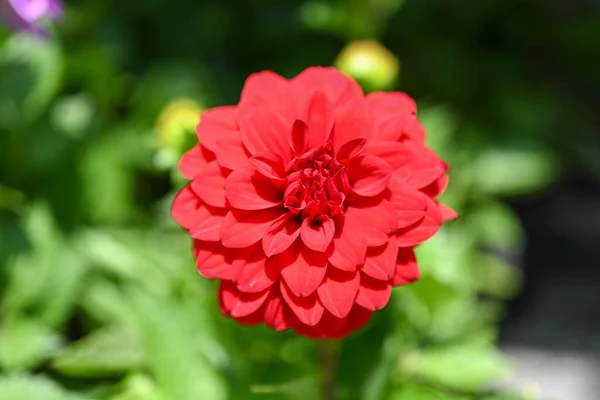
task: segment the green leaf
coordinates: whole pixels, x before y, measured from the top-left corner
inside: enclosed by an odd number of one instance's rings
[[[95,111],[95,105],[92,99],[86,93],[82,93],[74,95],[61,97],[56,103],[52,109],[51,114],[52,123],[57,130],[75,138],[79,138],[83,135],[90,125]]]
[[[452,156],[449,146],[451,144],[452,134],[456,131],[457,123],[456,119],[450,110],[445,105],[439,105],[435,106],[419,107],[418,116],[420,121],[427,130],[427,145],[437,152],[441,157],[445,159]]]
[[[483,201],[476,205],[475,209],[469,217],[468,223],[470,227],[478,232],[478,236],[482,244],[494,249],[503,250],[511,250],[516,248],[523,243],[523,230],[517,217],[513,211],[505,204],[498,201]]]
[[[482,311],[474,296],[474,292],[470,292],[443,283],[429,276],[425,276],[419,281],[409,287],[395,289],[394,301],[397,306],[406,316],[411,327],[416,328],[422,336],[434,341],[443,342],[458,339],[468,332],[481,326],[486,320],[481,315]]]
[[[170,234],[160,231],[145,232],[133,230],[107,230],[97,229],[85,231],[79,235],[77,245],[81,252],[87,256],[89,261],[100,268],[125,280],[141,283],[153,292],[168,293],[171,289],[175,279],[179,278],[184,262],[189,260],[190,253],[189,248],[181,246],[181,236]]]
[[[59,336],[54,331],[37,319],[28,319],[18,316],[4,318],[0,327],[0,363],[5,370],[23,370],[35,367],[48,356],[52,351],[58,347],[60,340]]]
[[[411,369],[412,374],[420,378],[434,383],[443,385],[460,390],[473,391],[482,389],[494,381],[503,377],[508,373],[509,367],[507,362],[499,352],[493,346],[477,346],[469,344],[443,347],[428,349],[422,352],[417,358]]]
[[[471,166],[471,170],[474,175],[474,185],[480,192],[496,195],[521,195],[533,192],[542,188],[553,181],[556,177],[558,172],[557,160],[548,152],[539,149],[513,148],[489,148],[480,154]]]
[[[411,385],[403,387],[392,395],[388,400],[459,400],[459,397],[449,396],[442,392],[429,388]]]
[[[223,379],[213,368],[202,354],[198,351],[194,351],[195,345],[193,341],[194,336],[186,319],[175,302],[167,298],[160,298],[140,290],[132,290],[130,297],[136,311],[136,320],[148,365],[156,379],[160,391],[167,399],[190,400],[204,399],[219,400],[227,398],[225,385]]]
[[[440,282],[451,286],[467,290],[473,288],[475,283],[473,279],[471,258],[476,250],[476,238],[471,231],[465,229],[457,222],[445,227],[432,238],[416,248],[416,253],[423,276],[431,276]]]
[[[131,329],[123,326],[116,326],[99,330],[60,351],[53,361],[53,367],[64,375],[78,377],[107,377],[119,375],[142,366],[143,356],[138,339]]]
[[[121,223],[134,215],[133,197],[134,179],[133,172],[122,158],[119,149],[124,147],[109,136],[108,136],[85,149],[79,168],[82,176],[84,200],[90,217],[94,222],[107,223]]]
[[[478,288],[484,293],[503,299],[507,299],[511,298],[517,294],[521,288],[522,273],[515,267],[506,263],[496,256],[482,254],[477,258],[478,272]]]
[[[98,277],[91,282],[82,295],[80,299],[80,304],[86,312],[89,315],[96,321],[102,324],[121,323],[125,323],[131,319],[132,315],[125,298],[118,285],[105,279]]]
[[[116,394],[108,398],[108,400],[161,400],[154,381],[149,376],[138,374],[128,376],[120,385],[122,389]]]
[[[308,399],[315,400],[322,399],[322,394],[320,390],[321,383],[316,375],[307,377],[285,383],[269,385],[255,385],[250,388],[251,393],[258,395],[261,395],[261,398],[267,395],[280,395],[284,398],[290,400],[301,400]]]
[[[23,375],[0,376],[0,399],[13,400],[92,400],[84,396],[69,392],[65,390],[49,379],[43,376]]]
[[[10,269],[10,284],[7,289],[4,300],[6,309],[16,311],[27,309],[43,320],[50,326],[57,327],[65,321],[78,294],[82,281],[82,277],[85,271],[85,266],[81,257],[78,253],[67,247],[61,233],[56,226],[51,212],[48,206],[42,203],[35,203],[26,212],[23,219],[24,230],[32,247],[31,251],[14,259],[9,265]]]
[[[3,95],[0,99],[0,107],[9,103],[3,103],[7,101],[11,102],[22,119],[31,120],[37,117],[49,103],[59,89],[61,83],[62,65],[60,48],[53,41],[43,40],[28,34],[16,34],[8,39],[0,51],[0,91]],[[12,98],[4,99],[7,92]]]

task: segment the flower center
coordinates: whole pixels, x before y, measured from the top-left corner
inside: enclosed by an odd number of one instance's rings
[[[284,194],[284,205],[288,210],[302,218],[318,219],[320,215],[336,215],[343,212],[344,202],[349,185],[345,167],[335,158],[332,144],[328,143],[320,147],[312,149],[293,159],[288,166],[288,184]]]

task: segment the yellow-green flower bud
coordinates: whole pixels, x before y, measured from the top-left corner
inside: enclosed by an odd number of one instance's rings
[[[397,57],[391,52],[377,41],[355,41],[349,43],[339,54],[334,63],[335,67],[349,74],[359,82],[367,92],[378,90],[392,89],[398,81],[400,73],[400,63]]]

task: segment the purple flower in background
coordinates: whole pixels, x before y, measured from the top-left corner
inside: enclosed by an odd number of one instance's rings
[[[0,14],[5,22],[15,29],[26,30],[41,35],[46,34],[42,24],[44,20],[57,20],[62,14],[62,4],[61,0],[0,0]]]

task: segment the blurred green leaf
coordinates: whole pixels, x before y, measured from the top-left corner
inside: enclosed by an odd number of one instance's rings
[[[412,374],[428,381],[460,390],[471,391],[481,390],[493,381],[505,376],[509,370],[509,364],[493,346],[477,346],[469,344],[446,347],[426,349],[419,355],[411,369]]]
[[[118,323],[124,323],[131,319],[131,311],[119,285],[104,278],[99,277],[92,280],[80,298],[79,303],[84,310],[95,320],[103,324]]]
[[[125,148],[114,137],[108,136],[87,148],[82,155],[79,170],[84,185],[83,194],[89,216],[94,222],[105,223],[119,223],[125,221],[135,213],[133,204],[134,188],[134,179],[133,172],[121,155],[121,153]]]
[[[311,0],[303,3],[300,12],[300,18],[305,25],[312,29],[336,35],[344,39],[356,39],[375,38],[386,27],[387,21],[403,4],[404,0],[353,1],[335,1]]]
[[[215,93],[210,84],[211,80],[201,66],[175,62],[159,65],[154,65],[141,80],[134,95],[133,103],[143,121],[153,125],[161,110],[171,101],[183,98],[190,98],[203,106],[208,104],[207,99]]]
[[[108,400],[161,400],[157,391],[154,381],[147,376],[138,374],[128,376],[120,385],[122,389],[116,394],[108,398]]]
[[[431,388],[424,387],[413,385],[407,385],[394,393],[388,400],[467,400],[463,397],[450,396],[444,393]]]
[[[296,400],[303,400],[305,399],[318,400],[323,398],[318,377],[314,376],[315,377],[307,377],[293,381],[280,384],[264,385],[256,385],[250,388],[251,392],[262,397],[266,396],[281,395],[283,399]]]
[[[149,367],[156,379],[160,393],[168,399],[189,400],[205,399],[218,400],[227,398],[225,383],[223,379],[199,352],[192,351],[194,344],[191,340],[190,327],[186,319],[172,299],[155,297],[141,290],[133,290],[130,296],[137,314],[136,319],[145,354]]]
[[[50,379],[40,375],[36,376],[30,375],[6,375],[0,377],[0,399],[13,400],[91,400],[84,396],[68,392],[60,387]]]
[[[541,189],[556,178],[558,170],[557,160],[547,151],[532,149],[512,149],[490,148],[478,155],[471,168],[475,180],[474,185],[478,191],[495,195],[523,195]]]
[[[24,34],[16,34],[8,39],[0,51],[0,71],[4,70],[8,66],[19,66],[12,70],[12,75],[0,73],[0,93],[6,95],[6,87],[12,88],[12,93],[17,90],[17,96],[22,96],[22,103],[16,103],[21,116],[26,120],[30,120],[38,116],[49,103],[60,87],[62,76],[62,61],[60,49],[55,42],[40,39],[32,35]],[[12,100],[21,100],[17,98]]]
[[[401,342],[403,338],[397,331],[392,331],[384,341],[382,347],[382,356],[380,360],[370,372],[365,381],[362,396],[362,400],[379,400],[384,398],[390,382],[390,378],[396,367],[398,357],[401,351],[402,346]]]
[[[476,237],[473,233],[465,229],[461,229],[458,221],[449,226],[445,227],[432,238],[416,248],[416,252],[420,267],[423,275],[430,275],[440,282],[446,284],[460,288],[468,289],[474,287],[472,257],[476,248]]]
[[[79,254],[70,248],[66,248],[64,239],[56,226],[51,212],[46,204],[37,203],[30,206],[23,220],[25,233],[32,246],[31,252],[17,257],[10,263],[11,283],[4,295],[5,306],[7,310],[22,310],[27,309],[33,312],[42,320],[51,326],[58,326],[64,322],[68,315],[78,293],[85,267]]]
[[[522,244],[524,234],[520,222],[514,212],[505,204],[495,201],[482,201],[474,207],[468,222],[470,229],[476,230],[483,245],[495,250],[509,250],[517,248]]]
[[[516,295],[521,287],[521,273],[515,266],[511,266],[496,256],[483,254],[477,258],[477,264],[479,267],[477,271],[478,282],[478,286],[481,292],[503,299],[509,299]]]
[[[441,342],[455,340],[476,329],[480,328],[485,321],[481,314],[480,306],[473,297],[474,292],[469,292],[459,288],[450,286],[431,277],[423,277],[420,281],[408,287],[395,289],[394,300],[399,310],[407,316],[410,326],[418,331],[420,337]]]
[[[60,336],[41,321],[37,319],[26,318],[21,316],[4,317],[2,325],[0,325],[0,363],[4,370],[23,370],[35,367],[42,361],[48,357],[51,352],[59,346]]]
[[[451,146],[453,135],[457,128],[457,122],[455,117],[451,111],[447,106],[441,105],[430,106],[418,107],[418,118],[427,131],[427,145],[433,149],[441,158],[445,159],[452,158],[453,154]]]
[[[58,99],[51,112],[51,120],[56,129],[70,136],[77,138],[82,136],[91,124],[95,109],[94,101],[85,92],[80,94],[63,97]]]
[[[143,365],[143,355],[135,333],[129,328],[122,325],[97,330],[86,337],[61,350],[53,359],[52,366],[63,375],[77,377],[104,377],[117,376],[131,370],[135,370]]]
[[[143,232],[136,230],[105,230],[97,229],[82,232],[79,237],[77,243],[80,250],[87,256],[89,261],[101,269],[125,280],[141,283],[154,292],[161,293],[168,293],[175,281],[180,278],[179,274],[184,262],[189,259],[189,253],[177,252],[176,249],[185,250],[177,240],[181,238],[168,233],[158,231],[152,232]],[[171,245],[173,246],[173,251],[163,251]]]

